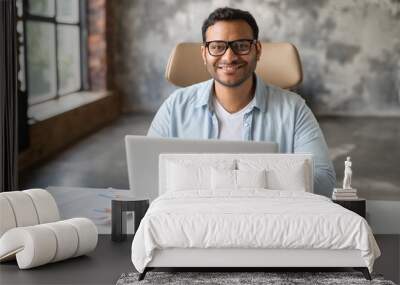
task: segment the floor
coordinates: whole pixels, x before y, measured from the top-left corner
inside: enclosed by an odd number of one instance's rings
[[[5,285],[15,285],[30,284],[34,285],[55,284],[115,284],[122,273],[135,271],[130,259],[130,252],[131,238],[123,242],[112,242],[109,235],[100,235],[97,248],[91,253],[87,255],[27,270],[19,270],[15,261],[0,264],[0,284]],[[400,279],[396,279],[390,273],[393,269],[393,264],[391,264],[393,255],[389,255],[385,254],[386,245],[392,243],[400,245],[400,238],[395,239],[389,236],[376,236],[376,240],[383,251],[386,260],[378,259],[375,264],[375,271],[379,273],[384,274],[385,278],[398,283]],[[332,268],[325,271],[344,271],[350,269],[337,268],[339,269]],[[278,271],[290,271],[290,269],[281,269]],[[304,271],[317,271],[319,270],[308,269]],[[385,264],[390,264],[388,268]],[[275,269],[269,269],[271,272]]]
[[[49,264],[48,265],[27,270],[19,270],[15,261],[0,264],[0,285],[46,284],[115,284],[122,273],[127,272],[132,272],[134,268],[130,260],[130,250],[131,242],[129,241],[118,243],[111,241],[110,235],[100,235],[97,247],[94,251],[86,256],[82,256],[60,262]]]
[[[84,187],[103,188],[112,187],[116,189],[129,189],[127,167],[125,155],[124,138],[126,134],[145,135],[150,124],[152,115],[128,115],[121,116],[114,124],[108,126],[75,144],[47,162],[34,168],[20,174],[20,179],[19,183],[20,189],[24,189],[36,187],[59,186]]]
[[[343,164],[347,155],[351,155],[353,162],[353,186],[358,189],[359,195],[370,200],[400,201],[400,118],[345,118],[325,117],[319,119],[320,125],[324,133],[335,168],[337,175],[337,185],[339,186],[343,177]],[[117,189],[128,189],[128,177],[125,157],[124,142],[124,136],[128,134],[145,135],[152,119],[153,115],[142,115],[124,114],[115,123],[82,140],[48,161],[20,175],[20,189],[38,187],[61,186],[105,188],[110,187]],[[380,235],[377,236],[383,255],[376,263],[376,270],[395,282],[400,282],[400,235]],[[119,276],[119,272],[114,266],[121,267],[122,272],[131,265],[129,260],[121,261],[122,256],[127,254],[121,251],[121,255],[115,254],[116,262],[107,263],[112,267],[112,273]],[[71,263],[70,267],[66,267],[68,273],[86,271]],[[18,273],[18,280],[24,280],[24,273]],[[106,274],[100,269],[99,275]],[[37,281],[41,278],[39,272]],[[72,276],[67,278],[76,278]]]

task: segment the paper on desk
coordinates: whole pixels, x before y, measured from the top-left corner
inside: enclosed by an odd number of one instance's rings
[[[99,234],[111,234],[111,200],[117,198],[127,198],[133,196],[129,190],[121,190],[110,188],[93,188],[71,187],[48,186],[46,189],[54,198],[58,206],[61,218],[64,219],[68,219],[78,217],[85,217],[91,219],[96,224]],[[127,216],[127,234],[133,234],[134,230],[133,214]]]

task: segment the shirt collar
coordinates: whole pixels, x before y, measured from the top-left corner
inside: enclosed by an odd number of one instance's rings
[[[266,85],[262,79],[257,74],[256,77],[256,86],[255,97],[255,103],[254,107],[258,108],[261,112],[266,112],[267,110],[267,104],[269,93],[268,85]]]
[[[212,106],[213,86],[214,80],[212,79],[205,81],[204,84],[203,84],[196,101],[195,103],[195,107],[201,107],[207,105],[208,105]]]
[[[254,107],[258,109],[262,112],[266,112],[267,103],[268,89],[266,85],[260,77],[256,75],[256,85]],[[195,107],[200,107],[208,105],[210,111],[214,109],[212,98],[213,98],[213,91],[214,81],[215,80],[211,79],[205,82],[195,104]]]

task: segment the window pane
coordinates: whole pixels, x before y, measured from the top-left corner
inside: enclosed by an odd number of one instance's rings
[[[57,21],[61,22],[72,23],[78,23],[79,21],[79,1],[77,0],[57,0],[57,18],[56,16]]]
[[[21,91],[26,91],[25,70],[25,61],[24,63],[25,58],[24,54],[25,50],[24,45],[23,28],[23,24],[22,20],[18,20],[17,23],[17,31],[18,51],[18,62],[19,66],[18,75],[18,79],[21,83],[20,88]]]
[[[26,34],[27,38],[27,62],[28,84],[29,101],[32,103],[37,102],[50,97],[54,97],[56,93],[56,79],[55,44],[55,29],[54,24],[37,22],[31,21],[27,21],[26,26],[27,30]]]
[[[63,25],[58,25],[58,59],[59,81],[59,92],[61,95],[64,94],[79,90],[81,86],[80,77],[81,79],[80,70],[80,42],[79,27],[75,26]]]
[[[20,91],[26,91],[25,72],[25,61],[24,63],[25,58],[24,54],[25,50],[24,46],[25,46],[24,32],[22,16],[23,16],[23,4],[22,0],[17,0],[16,2],[17,14],[17,24],[16,28],[17,32],[18,52],[18,63],[19,67],[18,72],[18,79],[20,83]]]
[[[29,0],[29,13],[32,14],[41,16],[54,17],[55,15],[55,5],[54,0]]]

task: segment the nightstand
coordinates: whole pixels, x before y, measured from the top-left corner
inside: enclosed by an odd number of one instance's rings
[[[149,199],[129,198],[120,198],[112,200],[112,222],[111,237],[112,241],[122,241],[127,238],[126,231],[126,212],[130,211],[134,212],[134,222],[135,232],[136,232],[142,219],[144,216],[149,206]]]
[[[345,208],[354,212],[358,214],[364,218],[366,218],[366,199],[358,198],[360,199],[350,200],[336,200],[332,199],[333,202],[338,204]]]

